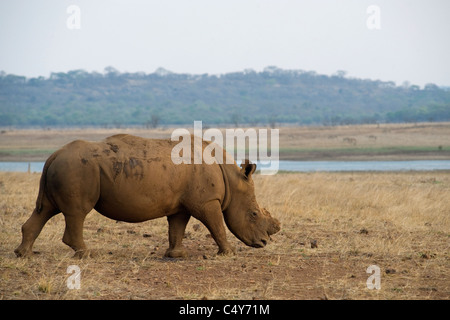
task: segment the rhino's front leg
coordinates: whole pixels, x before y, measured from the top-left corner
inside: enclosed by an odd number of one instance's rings
[[[219,201],[212,201],[205,204],[198,214],[199,215],[193,215],[202,222],[208,229],[219,248],[218,255],[231,255],[235,254],[235,250],[228,242],[226,237],[226,233],[221,206]]]

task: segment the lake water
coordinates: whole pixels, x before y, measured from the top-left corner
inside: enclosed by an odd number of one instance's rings
[[[450,170],[450,160],[418,160],[414,161],[280,161],[280,166],[279,170],[306,172],[324,171],[326,172],[341,171],[422,171],[445,170]]]
[[[450,170],[450,160],[419,160],[415,161],[279,161],[279,170],[285,171],[306,172],[313,172],[320,171],[324,172],[355,171],[422,171],[445,170]],[[30,172],[41,172],[45,162],[0,162],[0,171],[6,171],[27,172],[30,164]]]

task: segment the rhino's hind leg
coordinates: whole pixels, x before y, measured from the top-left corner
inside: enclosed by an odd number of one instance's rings
[[[35,241],[44,226],[49,219],[59,212],[58,210],[50,206],[46,208],[44,207],[39,214],[35,208],[31,216],[22,226],[22,241],[18,248],[17,247],[14,251],[17,257],[22,257],[30,255],[32,252],[32,248]]]
[[[72,248],[75,252],[74,257],[79,258],[85,257],[90,255],[91,253],[87,248],[85,243],[83,239],[83,227],[86,214],[81,213],[79,214],[68,214],[64,213],[66,225],[62,241],[67,245]]]
[[[182,244],[182,240],[184,236],[186,226],[190,218],[190,214],[183,212],[178,213],[167,217],[169,225],[169,247],[165,253],[164,257],[177,258],[184,258],[188,255]]]

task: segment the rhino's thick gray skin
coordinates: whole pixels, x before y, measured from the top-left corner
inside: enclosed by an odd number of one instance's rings
[[[22,242],[15,252],[17,256],[25,256],[31,253],[33,244],[46,222],[53,216],[62,212],[66,223],[63,242],[72,248],[79,257],[89,254],[83,239],[83,225],[86,216],[93,208],[103,215],[112,219],[129,222],[139,222],[167,216],[169,227],[169,247],[165,254],[169,257],[184,257],[186,253],[182,245],[182,240],[186,226],[191,216],[201,221],[210,231],[219,248],[219,254],[232,254],[234,250],[227,240],[223,220],[234,235],[247,245],[255,247],[262,247],[266,245],[271,235],[280,230],[280,223],[256,202],[252,177],[257,165],[246,162],[239,167],[235,164],[193,164],[174,164],[171,159],[171,151],[177,142],[141,138],[129,135],[116,135],[99,142],[73,141],[52,154],[46,162],[42,173],[36,206],[31,216],[22,227]],[[203,141],[202,146],[203,150],[209,143]]]

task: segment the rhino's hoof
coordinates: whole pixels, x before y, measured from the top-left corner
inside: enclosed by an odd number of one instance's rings
[[[73,257],[74,258],[80,259],[93,257],[97,256],[97,252],[96,252],[92,250],[80,250],[76,251]]]
[[[187,254],[186,250],[182,249],[167,249],[167,250],[164,255],[164,257],[169,258],[186,258],[187,256]]]
[[[19,247],[18,248],[14,250],[14,252],[16,255],[16,257],[25,257],[30,256],[32,252],[31,250],[23,249]]]
[[[232,256],[236,254],[234,253],[236,253],[234,248],[228,248],[224,249],[221,249],[218,251],[218,255],[225,256]]]
[[[24,257],[25,255],[25,253],[20,251],[17,249],[15,249],[14,252],[18,258],[20,257]]]

